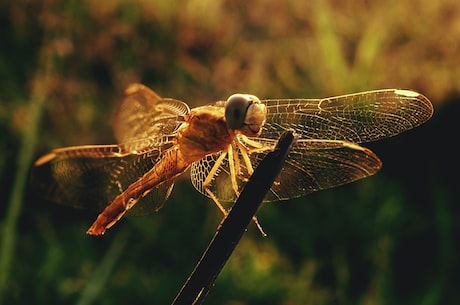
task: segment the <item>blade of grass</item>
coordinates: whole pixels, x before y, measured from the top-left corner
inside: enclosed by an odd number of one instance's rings
[[[24,131],[17,161],[17,168],[13,183],[12,190],[8,203],[8,207],[2,230],[2,237],[0,245],[0,305],[4,297],[5,291],[8,280],[10,268],[12,261],[16,237],[16,228],[22,205],[25,187],[27,183],[28,171],[34,155],[34,147],[37,141],[38,127],[41,117],[45,99],[45,95],[38,93],[43,89],[38,89],[33,91],[33,97],[30,99],[28,115],[26,126]]]
[[[86,285],[76,305],[88,305],[94,302],[106,283],[114,268],[115,263],[123,252],[125,246],[128,238],[127,230],[123,230],[114,239],[111,245],[98,268],[94,272],[92,276]]]
[[[322,65],[321,81],[329,85],[329,92],[339,92],[349,87],[349,67],[344,55],[341,44],[340,36],[335,27],[333,15],[333,10],[330,6],[327,1],[316,0],[312,2],[315,12],[312,16],[313,20],[314,31],[316,34],[315,42],[317,43],[319,50],[320,61]]]
[[[292,131],[288,131],[281,136],[274,151],[269,153],[265,157],[260,163],[247,183],[228,215],[224,220],[190,276],[172,303],[173,305],[200,304],[205,298],[220,272],[241,238],[243,234],[280,171],[283,163],[294,141],[294,135]]]
[[[16,229],[20,214],[25,193],[25,189],[28,179],[29,168],[34,158],[34,148],[37,142],[39,127],[44,106],[48,96],[48,91],[55,74],[55,67],[52,60],[53,56],[53,49],[48,45],[49,40],[45,38],[39,53],[39,62],[37,70],[32,82],[31,97],[29,101],[27,116],[18,156],[17,161],[17,167],[12,186],[12,190],[7,205],[7,212],[3,224],[0,245],[0,305],[3,303],[10,270],[12,263],[16,237]]]

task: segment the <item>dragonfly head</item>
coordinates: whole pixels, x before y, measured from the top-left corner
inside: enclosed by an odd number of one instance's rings
[[[228,128],[233,130],[237,130],[243,134],[249,136],[258,136],[261,132],[266,119],[266,106],[260,102],[260,101],[256,96],[248,94],[232,94],[227,100],[225,104],[225,117]]]

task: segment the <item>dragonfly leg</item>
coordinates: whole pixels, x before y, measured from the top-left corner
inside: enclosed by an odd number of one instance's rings
[[[216,205],[226,218],[227,214],[228,216],[228,212],[227,210],[219,201],[213,192],[206,187],[204,188],[209,197],[213,200]]]
[[[208,175],[205,179],[203,183],[203,188],[208,196],[211,198],[224,215],[226,217],[228,213],[227,209],[220,203],[218,199],[213,192],[209,189],[209,185],[210,185],[218,169],[226,156],[228,156],[229,162],[230,172],[232,183],[232,187],[234,190],[236,195],[239,196],[238,185],[236,179],[236,171],[239,171],[239,169],[235,169],[235,163],[232,144],[228,146],[227,152],[221,154],[213,166]],[[253,216],[252,219],[263,236],[268,235],[264,231],[258,220],[256,216]],[[238,165],[239,167],[239,160]]]
[[[248,173],[249,177],[254,171],[252,164],[249,158],[249,155],[253,153],[263,152],[267,152],[273,150],[273,148],[268,146],[264,146],[259,143],[255,141],[251,140],[245,136],[241,136],[236,142],[240,151],[246,167]]]
[[[208,195],[214,202],[221,211],[225,217],[227,216],[229,212],[222,205],[212,191],[210,190],[206,187],[204,187],[205,190]],[[267,236],[267,235],[260,224],[256,216],[254,216],[253,215],[252,220],[255,224],[260,232],[264,237]]]
[[[265,146],[258,142],[251,139],[244,135],[240,135],[238,138],[238,143],[242,146],[238,146],[241,147],[239,148],[244,150],[250,154],[252,153],[265,152],[271,151],[275,148],[271,146]]]
[[[238,154],[234,154],[234,149],[233,145],[229,145],[227,155],[228,155],[230,174],[230,176],[233,190],[237,198],[239,195],[239,191],[237,181],[237,177],[236,176],[240,169],[235,166],[237,164],[239,168],[239,161],[235,161],[235,155],[237,158]]]
[[[249,159],[249,152],[247,148],[242,144],[238,141],[238,146],[240,150],[242,157],[247,169],[248,175],[251,176],[254,171],[251,161]]]
[[[226,151],[225,153],[221,153],[221,154],[211,169],[204,181],[202,186],[205,191],[208,195],[214,202],[224,215],[225,216],[227,216],[228,212],[222,205],[214,194],[209,188],[209,186],[214,178],[216,174],[219,167],[222,163],[227,154]]]

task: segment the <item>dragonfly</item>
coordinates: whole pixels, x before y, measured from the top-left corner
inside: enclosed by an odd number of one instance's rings
[[[287,130],[293,130],[297,138],[281,171],[264,199],[267,202],[287,200],[355,181],[375,174],[382,166],[380,159],[369,149],[359,144],[391,137],[420,125],[428,120],[433,115],[433,106],[425,96],[412,90],[398,89],[384,89],[318,99],[262,99],[250,94],[233,94],[227,100],[192,108],[182,101],[171,98],[163,98],[146,86],[135,83],[128,86],[116,112],[112,123],[117,144],[103,145],[86,145],[54,149],[36,160],[33,170],[34,183],[44,197],[58,203],[75,207],[96,209],[101,212],[86,233],[93,235],[102,235],[125,214],[144,214],[159,210],[170,195],[176,178],[188,170],[193,185],[199,192],[212,199],[225,216],[228,210],[221,203],[235,201],[254,170],[267,153],[273,150],[279,136]]]

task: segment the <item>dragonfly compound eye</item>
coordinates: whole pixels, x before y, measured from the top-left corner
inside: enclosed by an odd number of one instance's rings
[[[246,94],[232,94],[227,100],[225,104],[225,117],[227,124],[229,128],[234,130],[243,127],[245,120],[248,108],[253,102],[253,96]]]

